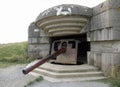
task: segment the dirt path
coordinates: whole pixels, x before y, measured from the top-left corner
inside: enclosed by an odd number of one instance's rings
[[[26,87],[111,87],[107,84],[106,84],[99,82],[65,82],[55,83],[51,83],[47,81],[43,80],[44,81],[37,82],[29,86]]]
[[[0,87],[23,87],[28,83],[31,81],[32,81],[36,78],[30,75],[24,75],[22,74],[22,70],[24,66],[25,65],[15,65],[17,66],[12,66],[7,68],[1,69],[0,70]],[[65,82],[57,83],[53,83],[43,80],[42,81],[36,82],[31,85],[27,86],[28,87],[109,87],[109,85],[107,84],[102,83],[98,82]]]
[[[24,87],[24,85],[25,85],[31,81],[35,79],[36,78],[30,75],[24,75],[22,74],[22,70],[24,66],[25,65],[15,65],[17,66],[12,66],[7,68],[1,69],[0,70],[0,87]]]

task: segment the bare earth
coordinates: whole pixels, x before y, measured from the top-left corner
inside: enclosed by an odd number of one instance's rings
[[[64,82],[60,83],[62,82],[58,83],[51,83],[47,81],[44,80],[40,82],[37,82],[27,87],[111,87],[107,84],[106,84],[98,82]]]
[[[9,68],[0,69],[0,87],[24,87],[24,85],[25,85],[31,81],[35,79],[35,77],[28,75],[24,75],[22,74],[22,70],[24,66],[25,65],[14,65],[16,66],[7,67]]]
[[[32,81],[36,78],[30,75],[24,75],[22,74],[22,70],[24,66],[25,65],[15,65],[17,66],[12,66],[7,68],[1,69],[0,70],[0,87],[23,87],[28,83],[31,81]],[[27,87],[109,87],[109,84],[106,84],[98,82],[65,82],[57,83],[53,83],[43,80],[44,81],[36,82],[33,84]]]

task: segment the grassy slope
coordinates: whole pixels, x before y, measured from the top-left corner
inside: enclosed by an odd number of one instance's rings
[[[19,42],[21,43],[16,43],[4,44],[0,44],[0,67],[8,66],[10,64],[11,65],[12,64],[25,63],[26,62],[27,52],[27,42]]]

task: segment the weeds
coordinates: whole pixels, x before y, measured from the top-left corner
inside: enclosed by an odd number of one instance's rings
[[[120,79],[117,79],[109,77],[108,78],[100,80],[96,80],[99,82],[101,82],[105,83],[110,84],[110,87],[120,87]]]
[[[111,85],[111,87],[120,87],[120,79],[113,79],[113,78],[109,80],[109,82]]]
[[[21,64],[28,63],[27,54],[27,50],[28,46],[27,48],[27,42],[20,42],[22,43],[17,43],[3,44],[0,45],[0,68],[2,68],[12,65],[17,64]]]
[[[40,76],[39,77],[32,81],[30,81],[27,85],[23,86],[26,87],[33,84],[33,83],[38,82],[43,80],[43,78],[44,77]]]

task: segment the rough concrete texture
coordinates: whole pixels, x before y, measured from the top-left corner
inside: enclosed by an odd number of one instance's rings
[[[106,41],[100,42],[101,41],[97,42],[91,42],[91,51],[99,52],[103,53],[101,52],[104,52],[107,53],[105,52],[110,53],[120,53],[120,41]]]
[[[35,31],[35,29],[38,29],[37,25],[36,27],[34,23],[31,23],[28,29],[28,36],[29,38],[33,37],[31,38],[36,37],[37,38],[40,34],[40,30]]]
[[[93,7],[93,15],[97,15],[100,14],[105,11],[111,9],[119,9],[120,5],[120,0],[106,0],[106,1],[102,3],[97,6]]]
[[[44,79],[51,82],[68,82],[83,81],[92,81],[101,79],[105,79],[106,78],[103,73],[104,72],[99,71],[99,69],[97,67],[91,66],[87,64],[79,65],[62,65],[47,63],[46,63],[42,65],[38,68],[37,68],[30,73],[32,75],[37,77],[41,75],[41,77],[42,75]]]
[[[104,28],[96,30],[91,31],[89,35],[90,40],[88,41],[113,41],[113,43],[116,39],[116,41],[120,40],[120,36],[119,38],[120,33],[120,29],[117,25],[117,27],[112,27],[114,28],[110,27]]]
[[[42,19],[53,16],[66,15],[79,15],[92,16],[92,9],[88,7],[84,6],[77,5],[71,4],[61,4],[63,5],[59,5],[48,9],[41,13],[39,13],[41,14],[37,17],[36,22],[41,20]]]
[[[42,43],[40,44],[44,43],[42,44],[47,43],[49,44],[49,38],[47,37],[42,37],[38,38],[38,43]]]
[[[90,65],[93,65],[99,67],[105,74],[106,75],[111,75],[112,71],[112,67],[113,69],[115,65],[119,65],[120,61],[119,57],[120,55],[119,53],[110,53],[98,52],[100,51],[96,52],[98,51],[94,52],[96,51],[92,52],[94,51],[90,52],[89,51],[88,56],[89,60],[88,61]]]
[[[93,16],[91,20],[91,30],[95,30],[109,27],[113,27],[113,28],[120,25],[120,18],[119,20],[120,16],[120,11],[116,9],[112,9],[108,10],[100,14]]]
[[[47,43],[43,43],[45,44],[32,44],[28,46],[29,48],[29,55],[28,53],[29,57],[31,54],[31,57],[43,57],[49,54],[49,49],[50,45]]]
[[[93,8],[93,16],[91,20],[91,24],[90,35],[91,46],[91,50],[92,51],[88,52],[88,60],[89,64],[91,64],[98,67],[107,75],[111,75],[112,71],[116,65],[120,65],[119,55],[120,51],[120,46],[119,48],[120,40],[119,42],[120,38],[120,0],[106,0],[106,1],[99,5]]]
[[[47,81],[44,81],[44,80],[40,82],[37,82],[27,87],[110,87],[109,84],[105,84],[100,82],[65,82],[55,83],[51,83]]]
[[[29,32],[28,37],[28,45],[29,43],[28,48],[28,56],[31,57],[35,58],[42,57],[43,57],[49,54],[49,47],[50,49],[49,39],[47,35],[46,33],[45,35],[45,32],[37,27],[34,23],[31,23],[29,27],[29,29],[28,34]]]
[[[87,23],[92,15],[92,9],[84,6],[69,4],[61,4],[63,5],[59,5],[48,9],[41,13],[40,14],[37,18],[35,22],[36,26],[37,26],[49,34],[49,36],[59,36],[68,35],[75,34],[79,34],[82,28],[86,26]]]

